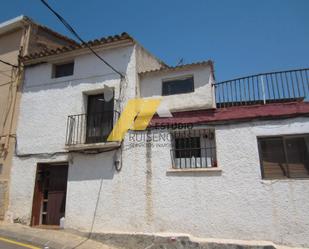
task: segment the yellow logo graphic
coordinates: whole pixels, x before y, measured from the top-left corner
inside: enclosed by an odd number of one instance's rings
[[[134,130],[145,130],[152,118],[160,104],[161,99],[132,99],[128,101],[128,102],[120,117],[109,136],[108,135],[107,141],[122,141],[126,133],[129,129]]]

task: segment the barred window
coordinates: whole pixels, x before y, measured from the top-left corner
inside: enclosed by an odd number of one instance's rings
[[[173,147],[171,152],[173,164],[173,168],[179,169],[186,168],[203,168],[216,167],[217,165],[216,155],[215,138],[215,133],[213,129],[207,129],[199,130],[193,129],[191,130],[178,131],[172,133],[173,141]]]
[[[262,174],[262,178],[267,179],[274,179],[297,178],[309,178],[309,135],[297,135],[293,136],[291,135],[289,136],[284,136],[268,137],[258,138],[261,166]]]

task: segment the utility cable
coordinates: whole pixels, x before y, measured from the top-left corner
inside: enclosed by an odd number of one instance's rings
[[[124,78],[124,75],[116,69],[104,59],[96,52],[94,51],[90,45],[83,40],[80,36],[66,20],[58,13],[44,0],[39,0],[60,20],[60,21],[84,46],[85,46],[98,58],[106,65],[110,68],[115,72],[120,75],[121,78]]]
[[[16,65],[14,65],[8,62],[4,61],[0,59],[0,62],[9,66],[16,68],[18,68],[18,66]]]

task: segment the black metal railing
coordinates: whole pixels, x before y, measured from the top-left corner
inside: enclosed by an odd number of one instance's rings
[[[66,139],[66,144],[67,146],[83,144],[88,144],[106,142],[109,135],[112,130],[114,125],[119,117],[119,112],[115,111],[109,111],[105,112],[99,113],[81,114],[73,115],[68,116],[67,122]]]
[[[182,149],[178,149],[172,150],[174,161],[173,167],[177,169],[190,168],[206,168],[217,167],[217,163],[214,156],[215,154],[216,147],[209,147],[207,148],[200,148]]]
[[[212,129],[194,129],[188,130],[176,131],[172,132],[173,142],[171,153],[173,168],[176,169],[189,169],[208,168],[217,167],[216,151],[215,138],[215,131]]]
[[[235,106],[246,105],[263,104],[280,102],[303,101],[309,101],[309,68],[302,69],[265,73],[235,79],[216,83],[213,86],[215,91],[216,105],[218,108]]]

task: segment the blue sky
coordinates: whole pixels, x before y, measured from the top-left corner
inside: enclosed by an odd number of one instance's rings
[[[186,63],[210,59],[215,60],[215,70],[217,81],[263,72],[288,69],[309,67],[309,0],[181,0],[90,0],[86,1],[76,0],[47,0],[50,4],[67,19],[85,40],[116,34],[126,31],[139,41],[144,47],[170,65],[175,65],[182,57]],[[1,22],[19,15],[24,14],[45,25],[61,33],[69,35],[65,29],[51,13],[37,0],[2,0],[0,20]]]

